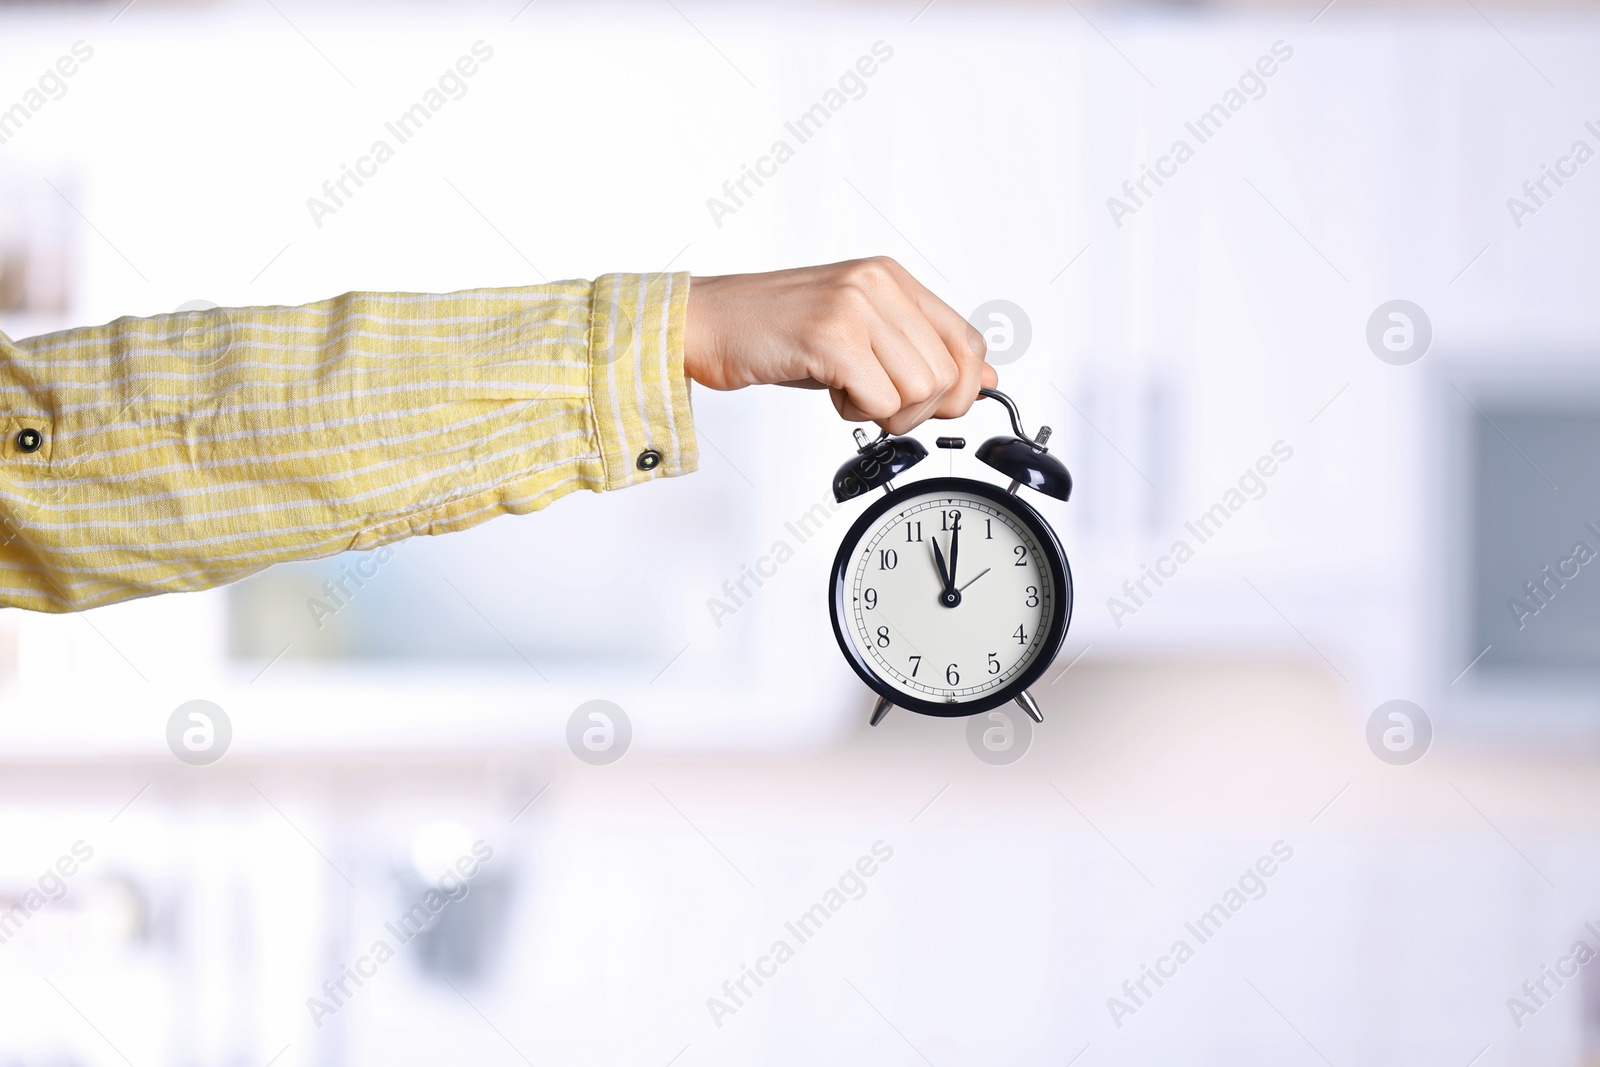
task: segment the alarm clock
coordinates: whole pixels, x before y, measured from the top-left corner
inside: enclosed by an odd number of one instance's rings
[[[1028,690],[1058,655],[1070,621],[1073,593],[1069,562],[1050,524],[1017,491],[1023,487],[1066,501],[1073,481],[1062,461],[1048,453],[1049,426],[1030,439],[1014,402],[1002,392],[985,388],[980,393],[1005,405],[1014,435],[992,437],[975,450],[976,457],[1011,480],[1007,488],[967,478],[937,477],[896,486],[895,479],[928,456],[927,448],[914,438],[883,433],[874,441],[856,429],[857,454],[840,466],[832,487],[840,504],[881,487],[885,492],[850,526],[830,571],[829,614],[840,649],[861,680],[879,696],[869,722],[876,727],[892,706],[944,718],[977,714],[1014,701],[1037,723],[1043,715]],[[939,447],[964,448],[962,438],[940,437]]]

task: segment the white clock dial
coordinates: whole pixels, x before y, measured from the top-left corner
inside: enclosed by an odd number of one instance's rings
[[[978,699],[1015,680],[1051,643],[1049,631],[1058,590],[1038,538],[1013,511],[980,495],[946,490],[910,496],[867,528],[851,548],[838,620],[871,672],[896,691],[924,701],[957,704]]]

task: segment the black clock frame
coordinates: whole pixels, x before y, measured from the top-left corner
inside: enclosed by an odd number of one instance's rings
[[[992,484],[959,477],[940,477],[913,482],[899,487],[875,502],[855,521],[841,543],[830,574],[830,616],[836,639],[849,664],[868,687],[897,707],[938,717],[963,717],[987,711],[1016,699],[1047,670],[1058,654],[1070,623],[1073,597],[1072,576],[1066,554],[1050,525],[1029,502]],[[951,702],[927,700],[904,693],[876,676],[864,656],[843,628],[848,572],[858,541],[880,518],[910,498],[945,493],[981,497],[1014,513],[1044,548],[1045,560],[1058,595],[1054,597],[1045,643],[1032,663],[1006,685],[971,701]]]

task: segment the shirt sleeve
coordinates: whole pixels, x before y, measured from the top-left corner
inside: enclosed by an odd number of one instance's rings
[[[275,563],[372,548],[413,535],[459,531],[498,515],[531,512],[576,489],[607,490],[696,470],[697,450],[682,356],[689,275],[608,275],[595,280],[445,294],[353,293],[301,307],[216,309],[113,322],[0,345],[0,604],[44,611],[71,611],[157,593],[204,589],[240,579]]]

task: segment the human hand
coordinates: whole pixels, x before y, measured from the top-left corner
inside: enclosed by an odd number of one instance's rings
[[[903,434],[930,417],[953,418],[963,415],[977,398],[979,388],[997,386],[997,372],[984,361],[986,346],[982,335],[891,258],[873,258],[756,274],[693,278],[688,303],[684,363],[687,376],[710,389],[729,390],[756,384],[811,384],[827,387],[840,416],[849,421],[873,421],[890,433]]]

